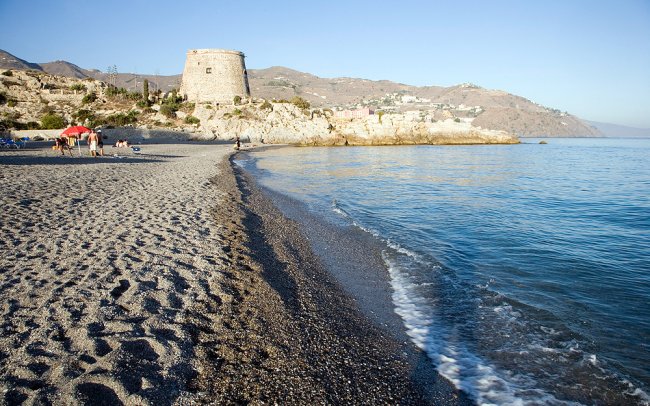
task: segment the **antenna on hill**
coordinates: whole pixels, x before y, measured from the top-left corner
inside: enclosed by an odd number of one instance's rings
[[[116,65],[112,65],[107,68],[108,77],[109,81],[109,84],[112,84],[114,88],[116,85],[117,69]]]
[[[134,86],[133,87],[133,91],[137,91],[138,81],[141,77],[140,75],[134,73],[132,78],[128,80],[127,80],[124,82],[128,84],[132,82],[133,82]]]
[[[156,69],[155,72],[155,78],[154,85],[155,89],[154,91],[155,93],[158,89],[158,83],[159,69]]]

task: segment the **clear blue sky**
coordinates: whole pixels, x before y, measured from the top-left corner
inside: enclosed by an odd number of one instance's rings
[[[650,128],[650,0],[547,0],[435,1],[417,0],[385,1],[195,1],[150,1],[0,0],[0,48],[30,62],[69,61],[84,68],[106,70],[109,65],[117,65],[119,71],[167,75],[182,73],[186,50],[197,48],[222,48],[240,50],[247,55],[247,67],[256,69],[279,65],[325,77],[357,77],[375,80],[384,79],[415,85],[449,85],[471,82],[486,88],[505,90],[550,107],[561,109],[585,119]]]

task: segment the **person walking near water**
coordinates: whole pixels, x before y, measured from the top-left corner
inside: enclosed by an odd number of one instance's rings
[[[89,134],[89,135],[87,140],[91,154],[93,157],[97,157],[97,155],[98,135],[94,131]]]

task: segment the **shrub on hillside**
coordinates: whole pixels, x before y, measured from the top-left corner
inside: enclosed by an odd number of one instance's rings
[[[8,100],[5,92],[0,92],[0,105],[6,104]]]
[[[195,109],[195,103],[191,102],[183,102],[185,103],[180,103],[178,106],[178,110],[180,110],[189,114],[190,113],[192,113]]]
[[[234,96],[233,101],[234,105],[238,105],[240,104],[242,99],[241,98],[239,95],[235,95],[237,96]]]
[[[271,110],[272,112],[273,108],[272,104],[265,100],[260,107],[260,109],[264,109]]]
[[[130,110],[127,114],[121,113],[114,114],[107,117],[103,120],[107,125],[117,127],[125,126],[131,124],[137,123],[137,118],[138,112],[134,110]]]
[[[199,124],[201,120],[196,117],[189,115],[187,116],[186,116],[185,120],[184,120],[186,124]]]
[[[95,114],[90,110],[85,109],[81,109],[72,115],[75,120],[79,123],[84,124],[87,120],[91,122],[96,119],[95,118]]]
[[[310,107],[310,103],[301,97],[297,96],[295,96],[289,101],[293,104],[298,107],[302,109],[309,109]]]
[[[54,113],[46,113],[41,119],[41,129],[60,129],[65,127],[65,121],[63,117]]]
[[[13,76],[13,72],[11,70],[7,70],[2,73],[3,76],[9,76],[9,77]]]
[[[80,83],[76,83],[70,86],[70,90],[77,91],[86,91],[87,89],[87,88],[84,84]]]
[[[161,114],[168,118],[175,118],[176,116],[176,112],[179,108],[175,108],[174,104],[170,103],[169,104],[165,103],[167,104],[162,104],[159,111],[160,113]]]
[[[97,96],[95,92],[90,92],[84,96],[82,100],[82,104],[86,104],[94,102],[97,100]]]

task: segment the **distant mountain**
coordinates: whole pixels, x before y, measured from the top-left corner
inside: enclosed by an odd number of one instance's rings
[[[258,70],[249,69],[249,78],[251,90],[255,97],[270,99],[289,99],[294,96],[301,96],[316,107],[369,107],[386,111],[404,112],[411,110],[435,110],[435,119],[440,120],[455,118],[473,120],[472,125],[491,129],[504,130],[522,136],[578,136],[597,137],[602,135],[598,129],[565,112],[542,106],[520,96],[513,95],[503,91],[486,89],[469,83],[448,87],[429,86],[417,87],[384,80],[380,81],[352,78],[321,78],[313,75],[282,67],[272,67]]]
[[[37,65],[44,71],[52,75],[70,77],[81,79],[91,77],[91,72],[81,68],[76,65],[69,62],[63,61],[53,61],[55,62],[43,63]]]
[[[31,69],[38,70],[43,70],[39,65],[34,63],[30,63],[11,54],[5,51],[0,50],[0,68],[7,69],[12,69],[27,70]]]
[[[605,137],[638,138],[650,138],[650,128],[639,128],[624,126],[608,123],[589,121],[585,120],[585,122],[591,125],[599,130]]]
[[[468,83],[449,87],[429,86],[419,87],[383,80],[377,81],[355,78],[325,78],[279,66],[264,69],[248,69],[251,93],[255,98],[274,99],[290,99],[297,95],[310,102],[312,106],[324,108],[355,108],[366,107],[387,112],[403,113],[407,111],[426,111],[433,121],[452,119],[469,121],[474,126],[487,129],[502,130],[522,136],[603,136],[599,128],[565,112],[539,105],[525,98],[502,91],[486,89]],[[65,61],[36,64],[27,62],[4,51],[0,51],[0,69],[35,69],[55,75],[81,79],[92,78],[134,91],[141,91],[144,79],[148,79],[150,89],[167,92],[180,86],[181,75],[168,76],[121,73],[112,76],[97,70],[87,70]]]

